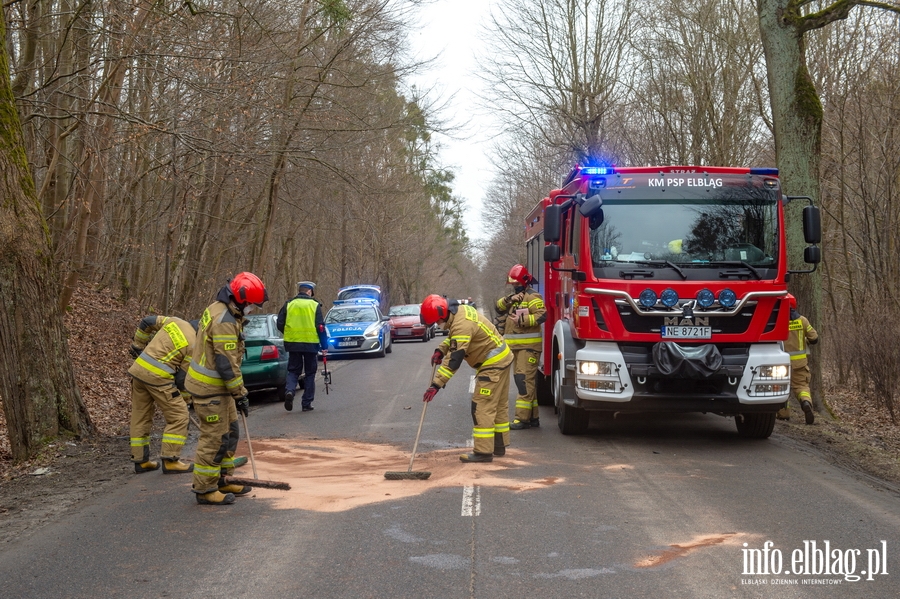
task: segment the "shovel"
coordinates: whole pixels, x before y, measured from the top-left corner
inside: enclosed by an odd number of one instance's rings
[[[384,474],[385,478],[391,480],[426,480],[431,476],[431,471],[413,471],[412,469],[417,447],[422,429],[428,403],[423,401],[423,408],[409,464],[408,471],[389,471]],[[433,380],[436,368],[436,364],[433,368],[432,379]]]

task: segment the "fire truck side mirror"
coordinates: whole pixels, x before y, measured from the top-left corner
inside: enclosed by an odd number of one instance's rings
[[[545,208],[544,219],[544,240],[547,242],[558,242],[561,237],[561,210],[559,205],[552,205]]]
[[[817,264],[821,262],[821,250],[819,246],[812,245],[808,246],[804,249],[804,262],[811,264]]]
[[[807,244],[817,244],[821,242],[821,221],[819,208],[810,204],[803,209],[803,223],[804,237]],[[811,262],[809,259],[807,262]]]
[[[559,261],[560,257],[560,247],[555,244],[544,245],[544,261],[550,263]]]

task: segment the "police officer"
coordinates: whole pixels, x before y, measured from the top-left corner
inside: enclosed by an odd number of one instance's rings
[[[814,415],[812,401],[809,385],[811,376],[808,364],[807,346],[818,343],[818,336],[817,332],[805,317],[800,314],[797,309],[797,300],[792,294],[788,294],[790,309],[789,336],[784,343],[784,349],[791,357],[791,389],[800,404],[805,416],[805,421],[808,426],[814,423]],[[777,413],[779,419],[789,419],[790,414],[788,404]]]
[[[225,477],[234,471],[234,454],[239,438],[237,411],[249,416],[249,401],[241,372],[241,364],[244,352],[243,329],[245,315],[268,300],[267,291],[261,280],[253,273],[241,272],[219,290],[215,300],[202,314],[185,383],[186,389],[192,395],[194,410],[200,422],[200,437],[196,451],[192,489],[198,503],[219,505],[233,503],[236,495],[244,495],[252,491],[252,487],[227,483]]]
[[[130,429],[130,442],[132,459],[136,473],[152,471],[160,468],[160,462],[149,460],[150,434],[155,407],[159,408],[166,421],[160,452],[163,474],[190,473],[194,466],[179,459],[186,441],[189,418],[186,400],[183,396],[185,374],[189,365],[192,347],[196,339],[195,327],[189,322],[176,317],[149,315],[142,319],[134,335],[130,352],[135,359],[128,371],[132,378],[132,407]]]
[[[491,462],[494,456],[503,456],[509,443],[509,420],[508,409],[509,371],[513,361],[513,356],[503,337],[492,324],[470,305],[463,305],[434,294],[426,297],[420,308],[421,318],[426,325],[439,324],[449,335],[433,353],[432,364],[438,366],[431,384],[423,396],[423,401],[430,402],[439,390],[445,386],[465,361],[476,370],[474,391],[472,402],[474,452],[459,456],[462,462]]]
[[[510,428],[516,430],[532,428],[540,426],[538,404],[536,392],[536,378],[542,346],[541,324],[546,320],[546,310],[542,296],[530,286],[535,280],[523,265],[515,264],[508,273],[508,283],[514,286],[512,293],[496,301],[497,313],[505,315],[504,337],[514,355],[514,379],[518,393],[515,405],[515,418]]]
[[[327,355],[327,340],[321,303],[314,297],[316,285],[310,281],[300,281],[298,285],[298,295],[283,305],[277,316],[277,328],[284,333],[285,350],[289,352],[289,357],[284,406],[287,411],[292,411],[295,391],[300,377],[305,374],[301,403],[302,411],[312,411],[315,392],[315,378],[317,370],[317,352],[321,348],[323,355]]]

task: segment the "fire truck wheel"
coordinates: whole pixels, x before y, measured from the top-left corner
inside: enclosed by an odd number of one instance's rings
[[[559,429],[565,435],[578,435],[583,434],[587,431],[589,423],[589,414],[586,410],[569,406],[562,401],[559,403],[557,416]]]
[[[773,413],[761,413],[739,414],[735,416],[736,427],[739,435],[746,438],[765,439],[769,437],[773,431],[777,414]]]

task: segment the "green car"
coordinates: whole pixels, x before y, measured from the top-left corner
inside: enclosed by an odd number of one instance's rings
[[[284,347],[283,335],[276,327],[276,314],[252,314],[247,316],[243,331],[245,339],[245,353],[241,367],[245,387],[248,391],[275,390],[277,397],[283,397],[285,391],[288,357]]]

